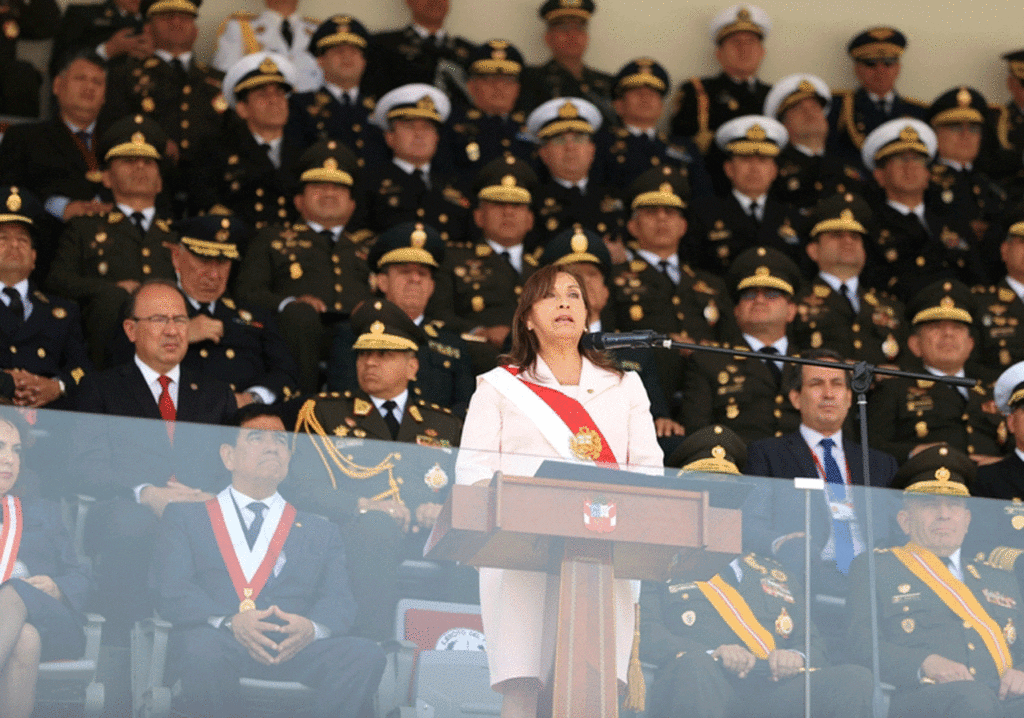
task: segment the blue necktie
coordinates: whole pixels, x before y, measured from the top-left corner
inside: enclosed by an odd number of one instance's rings
[[[848,521],[833,519],[832,523],[835,548],[835,561],[838,569],[842,574],[847,574],[851,563],[854,557],[854,550],[850,527]],[[830,438],[824,438],[819,442],[823,450],[825,478],[833,497],[835,501],[845,501],[847,496],[845,483],[839,467],[832,453],[835,442]]]
[[[246,539],[250,549],[253,548],[262,527],[264,519],[263,512],[268,509],[267,505],[261,502],[252,502],[246,507],[255,514],[255,518],[245,532]]]

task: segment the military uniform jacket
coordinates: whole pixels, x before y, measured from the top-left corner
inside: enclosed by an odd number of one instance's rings
[[[1002,151],[994,164],[990,164],[989,169],[994,177],[1001,180],[1016,175],[1020,179],[1020,173],[1024,168],[1022,164],[1022,154],[1024,154],[1024,112],[1011,100],[1005,105],[999,107],[994,122],[996,139]]]
[[[419,366],[415,382],[409,388],[418,396],[426,397],[432,402],[449,409],[457,416],[463,417],[476,385],[474,374],[465,341],[456,333],[446,329],[442,320],[426,320],[420,325],[428,341],[419,347],[417,354]],[[358,386],[356,363],[357,352],[352,348],[357,337],[348,323],[339,323],[335,329],[330,352],[328,371],[328,386],[333,391],[357,390]]]
[[[585,65],[579,79],[553,59],[541,65],[525,67],[522,77],[522,86],[519,103],[524,109],[531,110],[548,100],[563,97],[579,97],[590,101],[602,112],[604,124],[613,124],[616,117],[611,105],[615,77]]]
[[[242,263],[235,288],[239,301],[276,312],[284,299],[309,294],[318,297],[326,304],[328,311],[350,313],[358,303],[371,297],[366,256],[371,234],[365,230],[353,233],[342,231],[335,242],[313,231],[305,223],[289,227],[274,226],[263,229],[254,239]]]
[[[258,15],[245,11],[235,12],[223,21],[220,27],[216,51],[212,63],[213,67],[225,73],[243,56],[264,50],[284,55],[295,67],[294,90],[301,92],[314,90],[322,82],[322,72],[316,60],[308,51],[309,40],[321,23],[318,19],[307,17],[290,17],[294,39],[289,47],[280,32],[282,16],[268,8]]]
[[[856,166],[863,167],[860,150],[868,134],[886,121],[903,117],[911,117],[927,122],[928,106],[920,101],[905,97],[896,93],[888,113],[878,108],[862,86],[854,91],[834,91],[829,117],[831,153]]]
[[[775,198],[800,210],[810,210],[820,201],[838,193],[849,192],[863,196],[861,173],[857,168],[846,163],[837,157],[827,154],[816,156],[808,155],[791,145],[787,145],[776,159],[780,170],[770,192]]]
[[[254,386],[261,386],[274,393],[277,401],[287,400],[297,392],[298,370],[295,361],[277,330],[272,317],[267,313],[239,308],[230,297],[222,297],[216,301],[213,318],[223,323],[223,335],[219,342],[207,340],[191,344],[181,365],[199,374],[212,377],[228,383],[233,391],[240,392]],[[188,306],[189,317],[195,317],[198,313],[190,302]]]
[[[744,644],[694,582],[671,579],[661,584],[645,583],[642,601],[641,657],[663,666],[681,652],[713,651],[723,644]],[[738,582],[731,566],[724,566],[719,573],[728,585],[736,589],[748,605],[759,624],[772,634],[777,650],[804,651],[803,590],[795,576],[788,575],[780,563],[750,552],[739,561],[743,576]],[[812,629],[812,653],[809,663],[813,666],[822,666],[824,661],[816,630]],[[770,673],[763,673],[763,679],[770,682]]]
[[[659,132],[652,138],[645,134],[636,135],[619,126],[609,133],[601,132],[597,138],[598,179],[607,186],[626,188],[645,171],[657,166],[667,166],[679,169],[689,182],[692,197],[709,196],[713,191],[710,177],[705,166],[703,157],[690,139],[683,137],[670,140],[666,134]]]
[[[470,243],[448,248],[442,267],[436,274],[436,287],[427,308],[427,315],[442,319],[446,326],[461,333],[479,327],[510,326],[523,283],[537,268],[537,255],[523,252],[523,275],[519,274],[508,261],[496,254],[485,241],[474,244]]]
[[[693,202],[691,214],[691,226],[684,241],[689,245],[684,254],[698,267],[719,275],[725,275],[734,258],[748,248],[762,246],[774,248],[786,254],[799,264],[802,259],[802,249],[797,231],[800,220],[794,209],[769,196],[764,202],[762,220],[758,222],[748,215],[731,191],[726,197],[710,196]]]
[[[7,131],[0,146],[0,182],[33,191],[43,201],[55,194],[75,200],[91,200],[99,194],[105,197],[110,193],[102,186],[99,160],[95,154],[78,141],[60,117],[40,122],[12,126]],[[98,121],[93,140],[94,149],[105,127]]]
[[[695,270],[685,263],[680,265],[681,281],[677,285],[658,268],[650,264],[631,251],[630,261],[613,266],[610,278],[616,315],[616,327],[623,331],[649,329],[676,336],[682,341],[698,342],[722,340],[732,332],[733,305],[723,282],[716,276],[700,270]]]
[[[980,342],[975,351],[978,361],[988,368],[1000,371],[1019,361],[1024,360],[1024,304],[1003,277],[995,286],[973,288],[977,307]]]
[[[762,359],[695,351],[691,356],[685,373],[683,394],[685,400],[679,416],[688,434],[712,423],[718,423],[733,429],[747,443],[757,439],[786,434],[797,430],[801,418],[776,382],[775,375]],[[731,344],[732,348],[751,351],[745,341],[741,339]],[[796,348],[790,340],[790,354]]]
[[[141,113],[156,121],[179,147],[179,162],[189,159],[195,151],[201,150],[203,141],[219,133],[223,113],[228,107],[221,91],[223,74],[193,58],[183,75],[179,75],[171,65],[156,55],[140,60],[124,55],[108,64],[108,90],[103,110],[104,116],[112,121],[128,115]]]
[[[699,148],[706,153],[713,139],[714,132],[725,122],[736,117],[752,114],[762,114],[764,102],[771,87],[756,78],[753,84],[735,81],[722,71],[717,76],[701,78],[693,77],[681,84],[675,98],[676,108],[671,121],[671,133],[676,136],[693,137]],[[706,105],[706,118],[703,110]]]
[[[363,185],[364,193],[358,204],[367,226],[377,234],[399,223],[421,221],[432,225],[440,232],[442,239],[449,243],[462,241],[468,232],[470,217],[470,199],[459,189],[456,177],[445,174],[432,163],[429,188],[416,176],[407,173],[393,162],[387,162],[375,168],[371,168]]]
[[[49,75],[53,77],[59,69],[58,65],[65,56],[87,49],[94,50],[123,28],[134,28],[136,33],[142,30],[144,19],[138,16],[122,14],[112,0],[108,0],[98,4],[71,3],[66,6],[54,36]]]
[[[918,671],[925,658],[934,653],[967,666],[976,680],[998,685],[999,678],[994,661],[979,633],[968,627],[934,592],[887,549],[875,549],[879,628],[880,676],[882,681],[895,685],[899,691],[920,687]],[[1014,575],[971,557],[961,550],[963,582],[988,614],[1000,627],[1015,658],[1020,656],[1020,644],[1015,637],[1022,624],[1021,599]],[[849,647],[858,662],[869,666],[871,661],[870,603],[866,554],[853,561],[850,572],[852,617]]]
[[[296,165],[303,148],[295,137],[286,133],[282,139],[280,167],[276,167],[245,125],[232,116],[226,122],[220,133],[207,139],[202,150],[197,153],[196,175],[190,186],[192,212],[198,213],[220,203],[230,209],[249,225],[259,229],[268,224],[285,223],[295,220],[294,196],[300,192],[299,175]]]
[[[879,383],[868,405],[869,436],[872,447],[891,454],[903,462],[916,445],[943,441],[968,454],[999,455],[1003,453],[1006,431],[1002,416],[996,408],[989,389],[977,386],[968,390],[969,398],[965,400],[957,388],[944,383],[894,377]],[[969,364],[966,370],[967,376],[976,376]],[[919,364],[915,371],[922,371]]]
[[[987,221],[996,220],[1003,212],[1006,193],[984,173],[977,170],[957,170],[940,162],[935,162],[931,167],[931,182],[925,198],[928,208],[940,215],[957,217],[961,219],[972,220],[979,219]]]
[[[971,501],[972,520],[966,543],[988,552],[994,544],[1005,548],[992,551],[992,559],[1000,558],[999,566],[1003,568],[1016,569],[1019,575],[1024,568],[1024,561],[1015,566],[1022,552],[1021,544],[1024,534],[1024,463],[1015,450],[998,462],[979,467],[977,478],[971,487],[972,496],[1000,499],[999,501]]]
[[[619,189],[588,181],[585,194],[581,194],[578,188],[567,188],[553,180],[549,180],[538,191],[533,204],[537,207],[534,233],[537,245],[544,246],[557,235],[578,223],[602,236],[610,236],[613,240],[620,235],[625,225],[626,218],[624,204],[618,193]]]
[[[858,291],[859,309],[855,314],[849,301],[831,287],[818,275],[797,300],[798,314],[790,329],[796,346],[801,349],[822,347],[836,351],[845,358],[877,364],[899,364],[903,360],[908,332],[902,304],[885,293],[871,289]]]
[[[459,105],[454,108],[447,126],[447,142],[451,159],[461,180],[467,183],[471,182],[481,168],[493,160],[508,154],[529,162],[535,149],[534,145],[522,137],[526,117],[524,111],[514,111],[507,116],[485,114],[476,108]]]
[[[405,84],[418,83],[434,85],[440,61],[446,61],[466,70],[474,44],[447,31],[439,47],[421,37],[410,24],[403,28],[379,33],[372,38],[371,47],[380,55],[376,65],[380,70],[374,78],[376,95],[382,95],[389,90]],[[389,68],[386,73],[382,68]]]
[[[117,210],[112,212],[74,218],[67,223],[58,244],[57,253],[47,282],[54,292],[77,301],[86,300],[123,280],[143,281],[156,278],[175,280],[176,276],[167,245],[177,243],[178,237],[166,220],[156,216],[143,237],[133,222]]]
[[[368,120],[375,107],[377,98],[366,94],[360,89],[358,99],[355,104],[343,105],[326,87],[322,86],[315,91],[292,94],[289,99],[289,128],[294,135],[300,138],[303,146],[308,146],[320,140],[331,139],[339,141],[357,154],[360,167],[374,166],[379,162],[387,161],[387,157],[382,132]]]
[[[0,353],[0,369],[20,368],[38,375],[62,380],[69,392],[92,367],[88,358],[77,304],[55,297],[48,296],[30,284],[29,300],[33,310],[25,322],[17,322],[12,312],[0,308],[0,345],[7,349]]]
[[[876,246],[868,250],[869,261],[874,260],[872,269],[884,278],[887,290],[905,302],[930,283],[942,279],[957,279],[969,286],[986,283],[987,277],[971,227],[957,217],[940,218],[926,209],[927,231],[915,214],[905,215],[883,202],[874,207],[876,222],[879,228]]]
[[[301,458],[310,469],[301,476],[293,471],[296,480],[282,485],[282,493],[287,496],[286,489],[294,494],[299,501],[314,499],[332,515],[354,514],[359,497],[401,500],[414,515],[420,503],[443,503],[454,469],[454,453],[437,450],[458,446],[463,424],[446,409],[409,394],[396,439],[392,439],[386,424],[369,396],[360,390],[320,395],[305,402],[295,431],[307,431],[313,443],[349,439],[338,445],[360,466],[377,467],[389,453],[398,451],[391,474],[384,468],[367,477],[353,476],[328,457],[337,489],[332,486],[321,456],[300,437],[300,446],[306,445],[307,453]],[[441,472],[430,472],[436,464]],[[360,439],[376,440],[364,443]],[[405,444],[402,448],[393,442]]]

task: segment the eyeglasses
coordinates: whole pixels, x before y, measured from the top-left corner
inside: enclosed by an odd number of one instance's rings
[[[185,315],[166,316],[168,315],[155,314],[145,317],[131,317],[131,319],[137,322],[144,321],[149,322],[160,327],[166,327],[169,323],[173,323],[177,327],[185,327],[189,322],[189,317]]]
[[[886,67],[890,67],[895,66],[898,62],[898,60],[891,58],[884,58],[882,59],[872,59],[858,60],[859,63],[869,68],[873,68],[880,64]]]
[[[759,295],[765,300],[773,300],[788,296],[788,295],[780,290],[774,289],[756,288],[758,289],[749,289],[742,292],[739,297],[740,301],[754,301]]]

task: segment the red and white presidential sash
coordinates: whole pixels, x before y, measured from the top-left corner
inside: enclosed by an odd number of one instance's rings
[[[16,496],[8,495],[3,498],[2,516],[3,527],[0,533],[0,584],[10,579],[16,563],[19,550],[23,524],[20,500]]]
[[[503,366],[482,375],[488,382],[523,411],[533,422],[556,451],[566,460],[596,463],[618,469],[618,462],[608,442],[591,416],[581,403],[554,389],[526,381],[518,376],[520,369],[510,366]]]
[[[239,613],[255,609],[255,600],[267,582],[281,552],[294,521],[296,510],[291,504],[286,504],[276,530],[270,539],[266,542],[263,532],[250,552],[239,523],[233,521],[229,530],[221,503],[226,498],[227,502],[232,503],[230,493],[226,491],[205,503],[221,555],[239,599]],[[239,550],[246,551],[245,562],[249,570],[244,570],[239,557]],[[258,565],[248,560],[261,554],[264,556]]]
[[[895,547],[890,550],[913,574],[923,582],[964,622],[980,634],[995,664],[1000,676],[1013,666],[1013,660],[1000,627],[988,614],[967,586],[950,572],[943,561],[930,551],[911,542],[902,547]]]

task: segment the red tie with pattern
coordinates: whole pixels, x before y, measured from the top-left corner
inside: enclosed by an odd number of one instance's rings
[[[170,377],[162,375],[158,380],[162,389],[158,402],[159,410],[161,417],[166,423],[169,440],[173,443],[174,431],[174,422],[176,418],[176,410],[172,399],[169,392],[169,386],[172,381]]]

